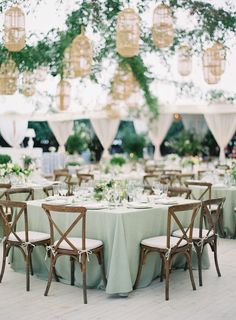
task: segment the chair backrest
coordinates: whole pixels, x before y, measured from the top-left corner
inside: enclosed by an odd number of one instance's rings
[[[207,237],[211,233],[212,236],[212,231],[215,235],[217,232],[217,230],[221,216],[223,213],[223,206],[225,201],[225,197],[221,197],[223,198],[219,198],[208,200],[202,201],[201,214],[199,226],[199,237],[202,238],[202,229],[206,229],[208,230],[206,236]],[[214,210],[211,209],[214,208]]]
[[[171,234],[173,230],[174,224],[180,230],[181,234],[177,243],[176,246],[172,247],[172,252],[177,249],[182,245],[183,241],[184,240],[188,242],[188,244],[192,244],[192,233],[195,219],[199,210],[201,206],[201,202],[195,202],[193,203],[176,205],[172,206],[170,206],[168,210],[167,225],[167,248],[169,249],[171,248],[170,244],[170,240]],[[189,215],[189,221],[186,226],[182,224],[178,216],[179,214],[183,215],[184,214]]]
[[[175,179],[181,186],[184,185],[185,181],[190,179],[194,179],[194,173],[180,173],[176,175],[176,179]]]
[[[34,190],[31,188],[12,188],[5,191],[6,199],[6,200],[11,201],[15,200],[14,197],[14,195],[23,195],[21,196],[25,198],[17,199],[17,201],[25,201],[34,200]]]
[[[71,176],[68,171],[58,170],[56,171],[54,171],[54,179],[55,181],[59,181],[67,183],[70,183],[72,177]]]
[[[7,241],[11,233],[15,236],[16,240],[23,244],[24,243],[29,241],[28,232],[28,221],[27,208],[27,204],[24,202],[4,200],[0,200],[0,215],[3,225],[4,236],[6,241]],[[20,222],[21,226],[21,230],[24,231],[24,237],[20,238],[18,234],[16,234],[19,220],[21,220]],[[12,217],[11,221],[9,221],[7,212],[6,208],[11,208],[9,209],[13,212],[14,210],[14,214]],[[23,218],[23,225],[22,222],[22,216]]]
[[[1,189],[0,194],[0,199],[4,198],[5,196],[5,192],[6,190],[11,188],[11,184],[9,183],[0,183],[0,191]]]
[[[55,251],[57,251],[62,241],[65,241],[68,245],[70,249],[73,253],[78,254],[78,250],[71,242],[68,238],[70,234],[75,228],[79,223],[82,223],[82,250],[85,250],[86,226],[86,207],[60,206],[56,205],[42,204],[42,208],[43,208],[47,216],[49,221],[50,231],[50,245],[53,246]],[[74,214],[72,223],[69,226],[64,224],[59,224],[57,219],[59,214]],[[54,245],[55,239],[55,235],[56,231],[58,234],[58,242]]]
[[[230,166],[226,164],[217,164],[216,167],[218,169],[225,170],[229,170],[230,168]]]
[[[193,180],[186,180],[185,182],[185,186],[188,188],[192,189],[191,198],[197,200],[202,200],[204,196],[207,196],[208,199],[211,199],[211,195],[212,183],[208,182],[199,181]],[[197,198],[194,194],[194,190],[190,187],[202,187],[197,190],[200,190],[198,197]]]
[[[55,195],[54,194],[53,186],[51,185],[45,187],[44,186],[43,191],[47,197]]]
[[[169,187],[168,188],[168,193],[167,193],[169,197],[176,197],[180,196],[186,199],[189,199],[190,197],[190,193],[191,195],[192,190],[186,187],[179,187],[171,186]]]
[[[83,182],[88,182],[92,180],[94,180],[94,176],[93,174],[89,174],[81,173],[77,172],[76,175],[77,175],[78,183],[79,187]]]

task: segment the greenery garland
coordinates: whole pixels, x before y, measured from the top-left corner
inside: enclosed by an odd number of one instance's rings
[[[92,80],[97,81],[97,76],[101,70],[102,62],[104,58],[109,58],[122,64],[129,64],[132,70],[134,75],[143,91],[146,102],[153,115],[158,114],[158,100],[151,92],[149,86],[153,79],[142,58],[142,53],[155,51],[162,56],[162,51],[155,48],[152,41],[151,32],[145,25],[142,26],[141,39],[142,41],[139,55],[132,58],[123,58],[115,51],[115,32],[116,18],[119,11],[123,9],[123,2],[119,0],[107,0],[103,1],[91,0],[77,0],[78,8],[69,14],[66,21],[67,30],[62,32],[55,29],[50,30],[47,35],[34,46],[26,45],[24,49],[17,53],[10,53],[16,63],[20,71],[29,70],[33,70],[42,65],[49,66],[51,74],[55,76],[59,74],[63,76],[63,61],[64,51],[70,44],[76,35],[80,34],[81,26],[85,27],[91,22],[93,31],[102,35],[103,39],[102,44],[95,50],[94,61],[91,77]],[[228,5],[229,10],[217,9],[210,3],[204,3],[200,1],[186,0],[170,0],[165,2],[170,5],[174,11],[180,8],[189,10],[190,14],[198,18],[198,28],[187,32],[180,29],[175,30],[175,36],[173,44],[169,50],[165,50],[165,55],[173,54],[180,42],[187,40],[195,52],[200,52],[206,41],[213,40],[224,40],[224,37],[228,34],[236,33],[236,12]],[[138,12],[141,14],[148,9],[149,0],[143,0],[138,2],[137,7]],[[9,54],[2,44],[0,44],[0,64],[6,60]],[[0,6],[0,11],[4,12],[5,9],[16,2],[15,0],[2,0]],[[17,0],[17,4],[26,8],[30,1]],[[35,6],[41,2],[43,0],[37,0]],[[62,1],[64,0],[58,0],[58,7]]]

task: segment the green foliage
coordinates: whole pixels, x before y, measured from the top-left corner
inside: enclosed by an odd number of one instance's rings
[[[128,135],[126,131],[124,131],[123,139],[122,143],[122,147],[125,153],[126,151],[130,157],[131,158],[142,158],[143,156],[143,148],[144,148],[146,144],[146,140],[144,135],[143,134],[129,133]]]
[[[74,132],[74,134],[70,135],[66,143],[66,149],[69,154],[79,153],[77,154],[79,154],[86,150],[88,146],[88,143],[90,139],[90,135],[89,131],[87,127],[84,123],[75,123]]]
[[[170,140],[169,144],[173,151],[177,153],[178,155],[183,156],[195,156],[201,154],[208,154],[209,151],[208,148],[202,145],[202,140],[198,137],[194,131],[191,131],[183,130],[173,138]]]
[[[112,165],[123,166],[126,162],[125,158],[122,156],[118,154],[114,154],[116,155],[113,155],[110,161],[111,166]]]
[[[12,161],[11,157],[9,155],[5,154],[0,154],[0,164],[6,164]]]

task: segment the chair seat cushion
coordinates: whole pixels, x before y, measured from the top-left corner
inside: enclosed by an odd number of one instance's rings
[[[193,228],[192,238],[193,240],[196,239],[200,239],[199,234],[199,228]],[[208,236],[209,237],[214,235],[214,234],[213,230],[210,231],[208,235],[207,235],[208,231],[209,230],[203,229],[202,230],[202,235],[203,239],[204,237]],[[181,230],[175,230],[172,234],[172,236],[176,237],[180,238],[183,234]],[[184,230],[186,231],[186,227]]]
[[[165,236],[156,236],[158,237],[154,237],[142,240],[141,243],[142,244],[150,247],[164,249],[168,250],[167,245],[167,237]],[[171,248],[175,246],[179,240],[178,238],[170,236],[170,246]],[[179,245],[179,246],[183,246],[187,245],[187,241],[183,239]]]
[[[91,239],[86,238],[86,242],[85,247],[86,245],[86,250],[89,250],[97,248],[103,245],[103,242],[99,240]],[[75,246],[78,251],[82,250],[82,238],[78,238],[68,237],[67,239]],[[59,246],[60,249],[73,250],[69,244],[64,240],[63,240],[61,244]],[[54,246],[56,245],[58,241],[55,241]]]
[[[28,231],[29,242],[33,243],[36,242],[41,241],[48,240],[50,239],[50,235],[45,233],[38,232],[32,231]],[[25,232],[23,231],[19,232],[16,232],[16,233],[20,239],[24,242],[25,242]],[[15,236],[13,233],[11,233],[8,238],[10,241],[14,241],[19,242],[19,241]]]

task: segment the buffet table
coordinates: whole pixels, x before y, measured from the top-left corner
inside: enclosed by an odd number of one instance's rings
[[[105,258],[105,263],[107,278],[106,294],[122,294],[126,295],[131,292],[136,278],[139,258],[139,246],[142,239],[158,235],[164,235],[166,231],[166,221],[168,209],[168,205],[155,205],[155,207],[147,209],[138,209],[123,207],[112,209],[88,210],[86,224],[86,236],[89,238],[102,240],[104,244]],[[28,206],[30,229],[45,232],[49,232],[48,220],[41,206],[45,200],[37,200],[28,202]],[[148,286],[160,273],[161,262],[158,254],[148,255],[148,257],[142,273],[139,286],[142,287]],[[102,282],[100,269],[94,256],[89,256],[89,261],[87,264],[87,286],[91,288],[102,288]],[[49,264],[49,259],[45,259],[45,250],[42,248],[35,248],[33,255],[33,265],[35,274],[42,278],[47,279]],[[62,282],[69,283],[70,275],[70,265],[68,257],[59,257],[56,267],[57,272]],[[12,256],[12,267],[17,271],[24,270],[24,261],[16,249]],[[75,284],[80,286],[81,282],[81,275],[79,266],[77,264],[75,274]],[[68,214],[59,222],[64,226],[70,225],[72,217]],[[176,267],[183,267],[185,263],[184,257],[178,256],[174,265]],[[208,255],[206,250],[203,260],[204,268],[209,267]],[[190,215],[186,213],[182,213],[182,223],[187,223]],[[76,229],[70,236],[80,236],[80,229]],[[182,200],[178,203],[186,203],[193,202],[193,200]],[[193,267],[197,267],[196,259],[193,256]]]

